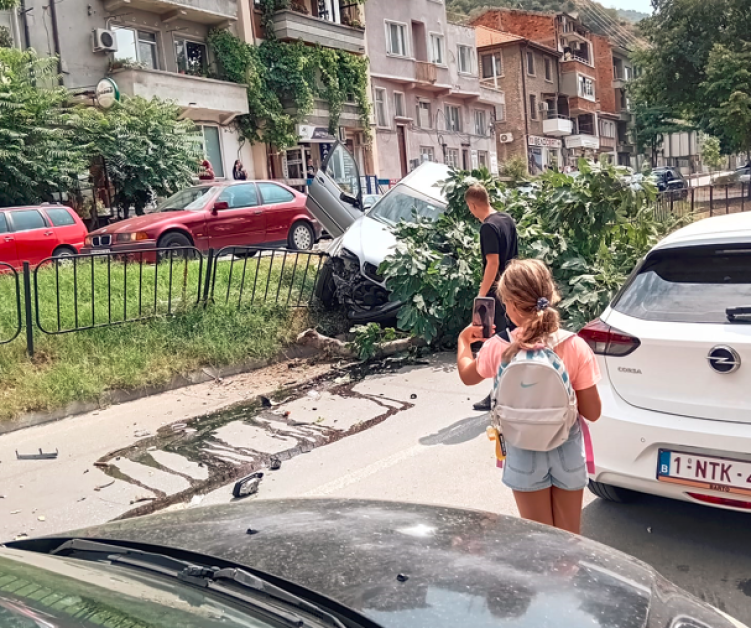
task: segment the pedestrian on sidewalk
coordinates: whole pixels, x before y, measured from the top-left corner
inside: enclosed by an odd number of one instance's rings
[[[234,180],[247,180],[248,178],[247,172],[244,167],[240,159],[237,159],[233,167],[233,176]]]
[[[480,240],[483,268],[483,277],[478,294],[479,298],[489,296],[496,298],[495,315],[495,324],[497,332],[502,332],[509,327],[503,304],[496,293],[499,280],[509,262],[518,257],[518,248],[516,224],[509,214],[497,211],[490,205],[488,192],[484,186],[478,183],[469,187],[465,194],[465,200],[471,213],[482,223],[480,231]],[[486,398],[474,405],[474,410],[486,412],[490,411],[490,394]]]
[[[199,180],[204,181],[215,181],[215,174],[211,164],[208,159],[203,159],[200,165],[198,176]]]
[[[583,493],[594,465],[586,420],[595,421],[600,417],[601,403],[597,387],[601,375],[594,355],[585,341],[573,334],[561,331],[559,314],[554,308],[560,299],[549,269],[539,260],[516,260],[511,263],[500,280],[499,291],[509,318],[518,328],[487,339],[475,360],[470,345],[482,339],[482,327],[470,325],[460,334],[457,360],[460,377],[466,385],[475,385],[489,378],[495,378],[494,406],[489,435],[495,439],[497,456],[503,467],[503,483],[513,491],[521,517],[580,534]]]

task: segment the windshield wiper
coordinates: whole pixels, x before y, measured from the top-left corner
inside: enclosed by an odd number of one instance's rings
[[[732,307],[726,309],[726,316],[729,322],[733,322],[737,321],[739,317],[751,317],[751,306],[743,306],[739,307]]]
[[[50,554],[98,562],[105,561],[110,563],[144,570],[162,575],[227,596],[273,615],[277,619],[282,620],[297,628],[310,628],[314,626],[306,617],[282,609],[277,605],[264,603],[260,598],[276,601],[305,613],[334,628],[345,628],[344,624],[335,616],[307,601],[242,569],[233,567],[220,569],[173,558],[165,555],[83,539],[73,539],[60,545]]]

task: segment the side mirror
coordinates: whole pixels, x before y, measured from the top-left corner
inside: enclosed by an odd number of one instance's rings
[[[218,201],[214,203],[214,204],[211,211],[212,214],[216,215],[218,211],[225,210],[229,209],[229,205],[228,202],[224,201]]]
[[[351,195],[344,192],[340,193],[340,200],[341,200],[357,208],[360,208],[360,202],[357,197]]]

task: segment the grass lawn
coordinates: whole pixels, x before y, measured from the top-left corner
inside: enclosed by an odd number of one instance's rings
[[[185,373],[206,366],[224,366],[255,358],[271,357],[310,323],[307,309],[291,307],[309,301],[318,269],[319,257],[278,253],[274,256],[218,261],[213,304],[196,303],[203,285],[198,261],[175,260],[158,264],[126,264],[84,258],[38,269],[36,280],[41,328],[51,332],[63,332],[79,327],[100,326],[82,331],[49,335],[35,326],[35,359],[26,357],[25,330],[15,340],[0,347],[0,419],[8,419],[25,412],[58,408],[70,402],[95,399],[108,389],[130,389],[166,382],[177,373]],[[18,324],[13,277],[0,275],[0,342],[14,335]]]

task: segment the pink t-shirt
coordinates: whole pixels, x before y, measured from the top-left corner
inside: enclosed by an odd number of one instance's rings
[[[575,391],[584,390],[594,386],[601,380],[601,375],[597,361],[590,347],[582,338],[575,336],[562,343],[556,348],[556,352],[566,366],[572,386]],[[483,345],[477,358],[477,371],[483,378],[488,379],[494,378],[503,359],[503,353],[510,344],[498,336],[494,336]]]

